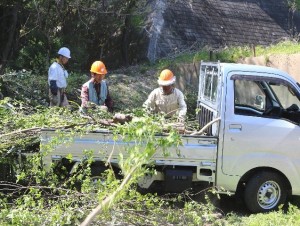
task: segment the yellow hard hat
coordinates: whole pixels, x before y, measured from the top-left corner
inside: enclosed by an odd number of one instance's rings
[[[171,70],[167,69],[164,69],[160,74],[158,81],[158,84],[162,86],[168,86],[174,84],[176,80],[176,78]]]
[[[98,74],[107,74],[107,71],[105,65],[102,61],[95,61],[91,66],[90,72]]]

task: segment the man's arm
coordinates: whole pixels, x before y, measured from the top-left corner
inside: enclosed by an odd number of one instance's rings
[[[153,112],[155,109],[155,90],[153,90],[149,95],[147,99],[143,104],[143,107],[147,110]]]
[[[50,90],[53,95],[57,95],[58,89],[57,83],[58,77],[57,73],[57,68],[55,63],[53,63],[50,67],[48,71],[48,76],[49,86]]]
[[[56,80],[50,80],[50,88],[51,92],[53,95],[57,95],[58,91],[58,89],[57,85]]]
[[[87,108],[88,106],[89,95],[88,92],[89,94],[88,87],[84,85],[83,84],[81,91],[81,107]]]
[[[187,107],[186,102],[185,102],[183,93],[180,90],[178,93],[178,103],[179,107],[178,116],[180,120],[184,120],[187,112]]]
[[[113,111],[113,101],[110,95],[109,90],[107,85],[107,98],[105,100],[105,104],[107,107],[110,113],[111,112]]]

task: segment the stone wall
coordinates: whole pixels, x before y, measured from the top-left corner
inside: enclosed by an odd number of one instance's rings
[[[149,41],[147,57],[151,62],[163,57],[171,57],[176,54],[192,51],[204,47],[218,48],[226,46],[259,45],[267,45],[276,43],[290,37],[292,28],[294,28],[295,23],[291,22],[291,14],[287,4],[287,0],[152,0],[152,12],[149,17],[150,25],[147,30],[149,37]]]

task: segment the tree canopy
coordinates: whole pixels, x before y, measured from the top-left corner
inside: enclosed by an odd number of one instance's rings
[[[3,72],[8,67],[14,69],[29,69],[38,72],[45,72],[60,47],[65,46],[71,49],[72,59],[72,70],[83,70],[89,67],[92,62],[97,59],[105,60],[107,65],[111,67],[126,65],[141,59],[137,54],[132,46],[142,46],[142,41],[141,36],[143,29],[145,19],[146,1],[126,0],[104,0],[100,1],[92,0],[79,0],[75,1],[67,0],[37,0],[9,1],[5,0],[0,2],[0,30],[1,28],[0,41],[5,44],[0,46],[0,57],[1,61],[0,72]]]

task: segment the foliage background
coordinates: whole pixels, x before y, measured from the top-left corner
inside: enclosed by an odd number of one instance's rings
[[[40,127],[71,127],[77,132],[87,132],[92,129],[91,123],[78,115],[79,97],[79,88],[88,79],[90,63],[96,59],[104,59],[110,73],[107,78],[111,85],[116,111],[129,112],[133,114],[140,114],[139,108],[151,90],[157,86],[156,81],[158,73],[161,69],[180,62],[196,62],[210,59],[210,49],[204,49],[169,59],[162,59],[154,65],[149,65],[137,51],[144,47],[143,32],[147,23],[148,1],[126,0],[79,0],[75,1],[67,0],[1,0],[0,5],[0,42],[6,45],[0,45],[1,60],[0,73],[1,100],[0,105],[0,126],[1,130],[0,161],[0,225],[78,225],[90,211],[119,187],[121,183],[112,171],[107,171],[103,176],[108,183],[98,183],[91,185],[92,162],[91,153],[87,150],[84,165],[71,177],[59,176],[53,172],[48,174],[40,168],[39,137]],[[243,209],[239,205],[234,212],[217,208],[204,197],[205,191],[201,191],[202,198],[188,191],[178,195],[169,194],[164,196],[154,194],[142,195],[136,191],[136,180],[133,180],[126,189],[122,190],[118,199],[97,218],[94,225],[130,225],[134,224],[153,225],[300,225],[299,200],[295,199],[289,209],[282,209],[274,213],[250,215],[246,212],[238,212]],[[47,69],[55,58],[57,50],[62,46],[70,47],[73,56],[67,68],[71,72],[67,92],[72,104],[72,109],[48,109]],[[252,52],[250,47],[241,47],[221,49],[216,52],[214,60],[236,62],[240,57],[250,56]],[[256,54],[283,53],[299,53],[298,40],[266,48],[258,46]],[[123,172],[130,172],[130,161],[145,161],[139,155],[133,154],[133,158],[124,163]],[[193,89],[186,95],[189,106],[196,103],[197,93]],[[20,153],[33,153],[33,158],[26,164],[20,164]],[[100,112],[96,112],[96,120],[113,117],[111,115],[104,115]],[[299,1],[291,1],[291,9],[299,8]],[[135,126],[129,128],[133,135],[141,127]],[[82,181],[82,190],[77,189],[77,181]],[[63,141],[64,135],[59,133],[59,138],[55,142]],[[149,123],[149,130],[156,128],[155,124]],[[190,116],[194,115],[194,108],[190,108]],[[138,171],[136,177],[146,171]],[[222,199],[231,203],[233,199]],[[147,116],[142,120],[150,120]]]
[[[94,60],[99,59],[104,60],[109,68],[119,66],[126,65],[143,60],[143,56],[139,56],[138,52],[143,46],[142,32],[145,25],[146,16],[145,12],[147,9],[146,1],[126,0],[105,0],[99,1],[91,0],[87,1],[81,0],[76,1],[68,0],[61,1],[45,0],[28,0],[20,1],[16,0],[10,1],[5,0],[0,3],[1,20],[0,25],[1,34],[0,39],[1,43],[7,43],[0,46],[1,65],[0,72],[3,72],[6,67],[17,69],[29,69],[35,71],[35,73],[45,73],[60,47],[65,46],[71,49],[71,55],[76,57],[72,58],[72,64],[70,65],[74,71],[86,71]]]

